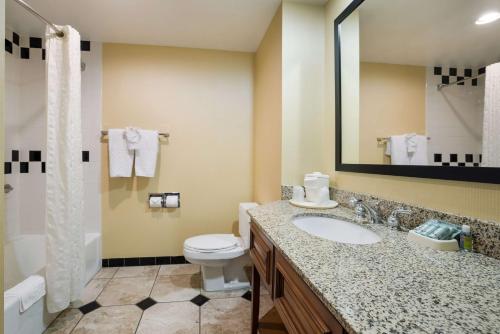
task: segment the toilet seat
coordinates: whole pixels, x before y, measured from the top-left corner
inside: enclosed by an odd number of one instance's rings
[[[201,235],[189,238],[185,240],[184,244],[184,248],[194,252],[205,253],[223,252],[231,250],[239,246],[240,244],[239,239],[232,234],[209,234],[205,235]]]

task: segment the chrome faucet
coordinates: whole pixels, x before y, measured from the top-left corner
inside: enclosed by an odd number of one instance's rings
[[[394,229],[399,229],[400,227],[398,216],[398,214],[411,214],[412,211],[408,209],[400,208],[399,208],[392,211],[387,220],[387,222],[388,226]]]
[[[364,218],[367,213],[368,215],[368,219],[370,223],[375,224],[382,224],[382,221],[379,216],[376,210],[361,200],[354,197],[352,197],[350,201],[350,202],[354,207],[355,212],[358,217],[360,218]]]

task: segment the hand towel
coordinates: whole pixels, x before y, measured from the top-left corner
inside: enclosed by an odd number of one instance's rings
[[[19,311],[22,313],[29,309],[30,307],[43,297],[46,293],[45,279],[41,276],[37,275],[32,275],[4,293],[6,297],[13,297],[18,299],[20,308]]]
[[[416,149],[415,149],[413,153],[409,153],[409,155],[410,165],[414,165],[425,166],[429,164],[428,157],[428,140],[426,136],[420,135],[415,135],[412,140],[414,141]]]
[[[391,136],[388,141],[387,146],[388,144],[388,152],[391,157],[391,165],[409,165],[410,161],[407,149],[406,135],[397,135],[395,136]]]
[[[137,149],[141,138],[141,136],[138,128],[132,127],[126,127],[125,130],[125,137],[127,144],[127,146],[129,150],[133,150]]]
[[[123,129],[108,129],[109,167],[110,177],[132,177],[132,169],[134,158],[134,151],[128,149],[126,140],[124,136],[125,132]]]
[[[135,172],[136,176],[147,177],[154,177],[159,146],[158,131],[154,130],[145,130],[139,129],[140,139],[138,146],[135,151]]]

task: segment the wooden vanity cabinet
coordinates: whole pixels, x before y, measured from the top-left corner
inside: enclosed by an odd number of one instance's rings
[[[260,286],[261,281],[268,288],[273,299],[274,307],[270,312],[278,313],[281,322],[284,326],[280,333],[305,334],[341,334],[346,333],[341,325],[300,277],[286,259],[275,247],[256,224],[252,222],[251,227],[251,236],[250,255],[253,263],[252,294],[252,334],[266,333],[267,324],[259,320]]]

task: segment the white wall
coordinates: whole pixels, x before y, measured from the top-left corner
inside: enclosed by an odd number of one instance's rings
[[[6,230],[5,237],[7,241],[20,234],[45,234],[45,175],[42,171],[42,163],[45,159],[46,137],[46,92],[45,62],[42,58],[42,50],[30,48],[30,59],[19,59],[19,46],[14,45],[13,54],[6,52],[6,89],[5,161],[12,164],[12,174],[5,174],[5,182],[13,186],[14,190],[6,196]],[[84,162],[85,192],[85,207],[84,216],[87,232],[100,232],[100,152],[101,88],[101,44],[91,42],[91,51],[82,51],[82,60],[87,64],[86,71],[82,73],[82,108],[83,150],[89,151],[90,161]],[[42,162],[29,161],[29,150],[41,151]],[[29,162],[29,173],[20,173],[20,162]],[[19,150],[19,162],[12,162],[12,150]],[[21,46],[28,46],[28,36],[21,36]],[[7,32],[6,38],[12,41],[12,32]]]
[[[456,167],[460,163],[465,163],[465,154],[473,154],[473,162],[466,165],[471,166],[475,163],[479,163],[479,157],[481,153],[484,104],[484,78],[479,78],[477,87],[472,85],[472,81],[468,81],[463,85],[453,85],[442,89],[438,91],[436,86],[442,82],[441,76],[450,74],[448,68],[442,68],[442,75],[435,75],[433,67],[428,67],[426,75],[427,86],[426,91],[426,124],[427,134],[430,138],[429,143],[429,160],[431,164],[442,165],[434,161],[434,154],[442,154],[442,161]],[[458,162],[450,162],[450,154],[458,154]],[[464,68],[458,68],[458,75],[463,76]],[[451,76],[450,82],[456,81],[457,76]],[[473,70],[473,75],[477,75],[477,70]]]

